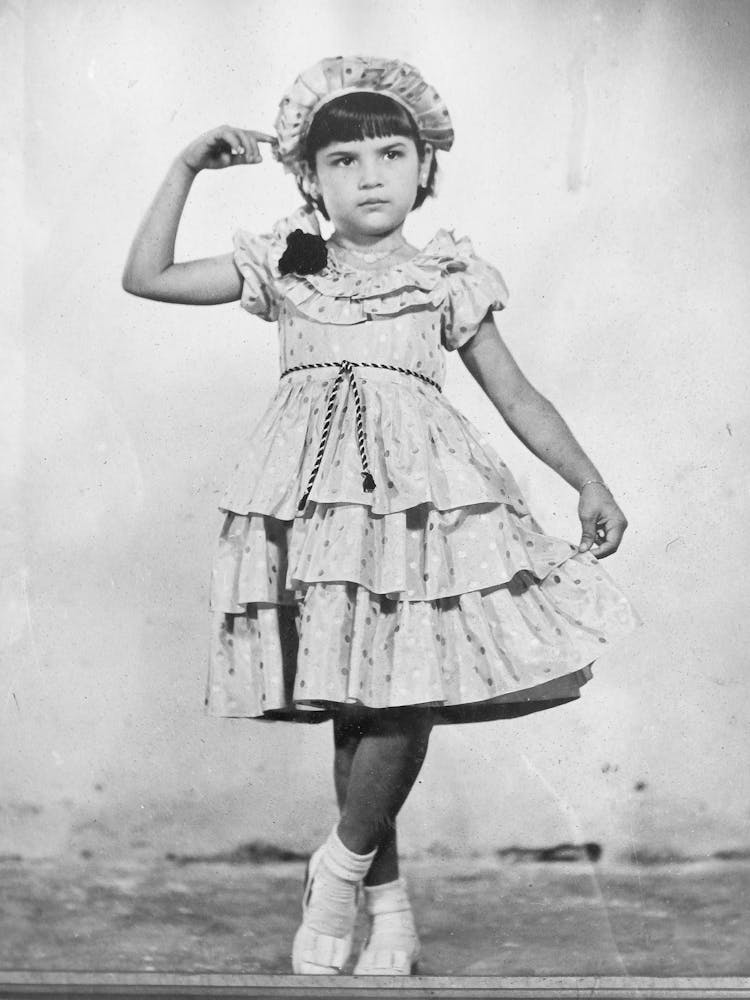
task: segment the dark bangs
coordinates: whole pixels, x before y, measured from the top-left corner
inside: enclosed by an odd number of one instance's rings
[[[315,169],[315,159],[317,152],[334,142],[360,141],[366,139],[383,138],[396,135],[410,138],[415,142],[419,155],[423,155],[423,149],[415,123],[405,108],[397,102],[382,94],[367,92],[358,92],[344,95],[329,102],[314,117],[305,142],[305,158],[311,168]]]

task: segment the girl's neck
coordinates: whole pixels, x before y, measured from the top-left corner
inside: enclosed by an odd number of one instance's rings
[[[391,253],[407,244],[402,232],[402,228],[400,225],[396,230],[380,235],[342,233],[336,229],[330,238],[335,244],[347,251],[356,254],[363,253],[372,254]]]
[[[362,240],[342,235],[337,231],[333,233],[329,240],[336,250],[343,251],[344,255],[358,266],[364,266],[375,267],[400,256],[407,257],[412,256],[413,248],[407,243],[400,229],[381,237],[366,237]]]

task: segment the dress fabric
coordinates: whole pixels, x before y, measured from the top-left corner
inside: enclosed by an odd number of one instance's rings
[[[244,279],[241,304],[248,312],[278,323],[280,371],[314,363],[322,366],[284,374],[263,416],[249,434],[220,505],[225,514],[212,572],[209,672],[206,701],[209,715],[318,722],[329,718],[342,703],[379,708],[432,705],[437,723],[467,722],[523,715],[577,698],[601,650],[639,624],[637,613],[594,556],[542,531],[505,463],[439,389],[445,378],[444,350],[454,350],[473,337],[487,312],[504,308],[508,293],[500,273],[476,255],[469,240],[442,230],[411,260],[379,271],[355,269],[330,254],[327,266],[317,274],[280,276],[277,263],[292,229],[318,233],[315,215],[303,208],[263,235],[235,233],[235,261]],[[347,378],[340,383],[330,416],[325,448],[303,511],[298,509],[314,468],[332,388],[344,359],[353,363],[373,492],[364,491],[354,394]],[[357,366],[356,362],[389,365],[422,374],[437,385],[391,368]]]

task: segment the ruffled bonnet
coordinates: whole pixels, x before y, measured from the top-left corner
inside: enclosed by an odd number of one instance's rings
[[[339,57],[322,60],[299,75],[281,100],[275,124],[278,140],[273,154],[287,170],[299,178],[304,176],[304,143],[314,116],[326,103],[345,94],[359,92],[379,93],[389,97],[406,108],[416,125],[420,138],[439,150],[450,150],[454,137],[449,111],[436,90],[427,83],[415,67],[399,60],[365,56]]]

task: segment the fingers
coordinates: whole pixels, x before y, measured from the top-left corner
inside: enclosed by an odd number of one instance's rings
[[[627,526],[627,521],[622,511],[611,496],[586,496],[582,494],[579,502],[578,513],[582,528],[582,536],[578,549],[579,553],[590,551],[598,559],[607,557],[618,549]]]
[[[239,162],[240,157],[244,158],[246,150],[242,142],[233,131],[225,127],[212,135],[208,143],[208,149],[211,160],[210,166],[227,167]]]
[[[237,130],[237,135],[238,139],[236,148],[239,155],[244,155],[244,162],[251,163],[257,163],[262,161],[263,157],[260,151],[259,144],[262,143],[270,145],[273,149],[279,142],[275,137],[265,133],[248,130]]]
[[[589,550],[596,541],[596,528],[597,522],[595,517],[581,517],[581,521],[583,529],[581,540],[578,547],[578,552],[584,552]]]
[[[627,522],[618,520],[608,523],[603,529],[599,529],[601,537],[599,543],[593,547],[592,552],[598,559],[605,558],[617,551],[624,535],[627,526]]]
[[[589,523],[585,523],[581,543],[578,548],[578,552],[590,551],[598,559],[604,558],[614,553],[619,548],[627,526],[627,521],[623,518],[614,518],[600,524],[593,529]]]
[[[225,138],[229,146],[229,150],[233,164],[242,163],[246,163],[250,164],[260,162],[262,158],[252,132],[236,129],[232,129],[227,132]]]
[[[263,158],[260,152],[259,143],[269,144],[273,147],[277,145],[278,139],[266,133],[236,128],[226,125],[216,130],[212,135],[211,149],[216,165],[223,167],[242,164],[255,164],[261,162]]]
[[[278,144],[278,139],[274,136],[259,132],[253,132],[252,134],[257,142],[262,142],[270,144],[274,146]]]

